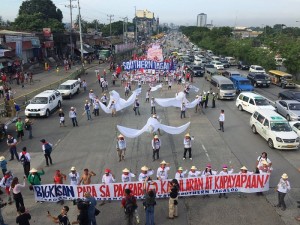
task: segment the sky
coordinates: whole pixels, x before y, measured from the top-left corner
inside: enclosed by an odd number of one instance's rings
[[[148,10],[155,13],[155,17],[159,17],[161,23],[172,23],[178,25],[184,25],[191,26],[196,25],[197,15],[201,13],[207,14],[207,23],[213,23],[214,26],[254,26],[263,27],[267,25],[272,26],[275,24],[284,24],[287,26],[300,27],[300,18],[300,0],[222,0],[134,0],[80,0],[81,14],[83,19],[89,21],[97,19],[102,23],[108,23],[108,19],[107,15],[114,15],[113,21],[123,20],[120,18],[128,17],[130,21],[134,17],[135,9],[140,10]],[[0,15],[3,19],[13,21],[17,16],[19,8],[23,0],[1,0]],[[70,0],[52,0],[55,5],[63,12],[63,22],[70,23],[70,9],[64,6],[70,4]],[[72,10],[74,19],[78,13],[78,7]],[[73,0],[72,5],[77,5],[77,0]]]

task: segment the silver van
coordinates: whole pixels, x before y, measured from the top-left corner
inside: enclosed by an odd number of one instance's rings
[[[211,88],[214,93],[216,93],[217,98],[220,99],[234,99],[236,94],[236,90],[232,81],[229,79],[223,76],[217,75],[213,76],[211,78],[210,84],[211,82]]]

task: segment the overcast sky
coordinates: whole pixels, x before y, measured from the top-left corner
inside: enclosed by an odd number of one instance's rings
[[[160,17],[160,23],[173,23],[179,25],[196,25],[197,14],[202,13],[207,14],[207,23],[213,22],[214,26],[259,26],[279,24],[284,24],[287,26],[300,26],[300,22],[295,22],[300,20],[300,0],[222,0],[135,0],[80,0],[81,10],[82,17],[86,20],[91,21],[97,19],[102,23],[108,23],[107,15],[110,14],[114,15],[114,21],[118,21],[122,17],[129,17],[130,21],[134,16],[134,6],[139,10],[146,9],[155,13],[155,17]],[[18,10],[23,0],[1,0],[0,14],[4,19],[13,21],[18,14]],[[63,11],[63,22],[70,22],[70,16],[69,9],[64,6],[70,4],[70,0],[53,0],[54,4]],[[78,15],[78,8],[73,9],[73,15]],[[77,0],[72,0],[73,5],[77,5]]]

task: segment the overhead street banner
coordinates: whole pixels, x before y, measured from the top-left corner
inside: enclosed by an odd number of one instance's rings
[[[234,174],[229,175],[220,175],[192,178],[179,179],[180,189],[179,196],[188,196],[203,195],[238,192],[251,193],[269,191],[269,182],[270,174],[254,174],[250,175]],[[84,197],[84,193],[88,191],[98,200],[121,200],[124,195],[124,190],[129,188],[138,199],[142,199],[144,195],[143,190],[143,182],[130,182],[128,183],[113,183],[108,185],[104,184],[80,185],[62,185],[57,184],[35,185],[34,188],[34,192],[36,201],[41,201],[56,202],[60,200],[73,200]],[[146,190],[155,189],[157,194],[156,198],[165,198],[169,197],[169,180],[153,180],[152,182],[148,182],[146,186]]]
[[[128,70],[127,71],[131,70],[146,69],[159,70],[163,70],[167,71],[174,70],[174,65],[168,62],[158,62],[151,60],[133,60],[131,61],[123,62],[124,70]]]

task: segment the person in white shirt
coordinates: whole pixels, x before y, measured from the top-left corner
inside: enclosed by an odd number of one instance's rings
[[[224,133],[224,127],[225,117],[224,110],[222,109],[220,114],[219,117],[219,124],[220,126],[219,130],[222,130]]]
[[[244,166],[240,168],[240,170],[239,174],[244,174],[248,175],[249,174],[250,175],[254,173],[249,171],[248,171],[247,167]],[[243,197],[246,198],[247,196],[246,197],[245,193],[240,192],[238,195],[239,198]]]
[[[100,101],[98,97],[99,96],[97,96],[94,101],[93,105],[94,113],[95,116],[99,116],[99,114],[100,102],[99,104]]]
[[[182,120],[183,117],[186,118],[185,111],[186,113],[186,107],[184,102],[182,102],[181,107],[181,113],[180,117]]]
[[[78,126],[77,117],[76,109],[73,107],[71,107],[71,110],[69,112],[69,117],[72,121],[73,127]]]
[[[215,175],[217,174],[217,171],[213,170],[212,171],[212,167],[211,164],[207,164],[207,165],[204,171],[202,172],[201,177],[205,177]],[[203,195],[203,198],[210,197],[210,196],[206,194],[207,195]]]
[[[175,179],[178,179],[176,180],[184,178],[188,171],[186,169],[184,172],[182,167],[179,167],[178,170],[175,175]]]
[[[281,178],[277,186],[278,198],[278,205],[277,203],[276,207],[283,207],[281,208],[283,211],[286,210],[286,205],[284,199],[287,192],[291,190],[290,182],[288,180],[288,176],[285,172],[281,177]]]
[[[157,170],[157,179],[160,180],[167,180],[168,178],[168,171],[170,170],[169,163],[167,163],[164,161],[163,160],[160,164],[160,166]]]
[[[260,171],[258,171],[261,166],[263,166],[262,162],[266,161],[267,162],[269,167],[271,168],[272,164],[271,160],[267,157],[267,153],[266,152],[262,152],[261,156],[258,157],[256,163],[256,168],[258,169],[257,172],[257,173]]]
[[[135,175],[136,174],[131,173],[130,170],[129,171],[126,167],[122,172],[123,172],[122,177],[122,181],[123,183],[127,182],[131,182],[132,180],[133,177],[134,179]]]
[[[101,100],[102,103],[106,106],[107,106],[107,103],[108,99],[106,95],[107,94],[103,94],[103,95],[100,100]]]
[[[184,143],[184,151],[183,160],[187,159],[186,158],[186,154],[188,150],[189,153],[189,159],[192,160],[192,142],[194,139],[195,138],[191,137],[189,133],[187,133],[184,138],[183,145]]]
[[[199,177],[201,175],[201,171],[197,171],[197,168],[194,166],[192,166],[188,174],[188,178],[192,178]]]
[[[271,173],[272,171],[272,167],[270,167],[268,162],[266,160],[262,161],[261,165],[262,164],[263,165],[259,166],[258,170],[259,168],[259,174],[264,174]]]
[[[92,88],[89,93],[89,97],[91,105],[93,103],[94,99],[96,96],[93,91]]]
[[[70,185],[78,185],[80,181],[80,174],[77,172],[75,167],[71,167],[70,171],[71,171],[68,176],[69,176],[70,181]]]
[[[111,113],[112,117],[116,116],[116,107],[114,99],[111,103],[110,108],[112,111],[112,115]]]
[[[148,102],[149,104],[150,96],[150,91],[152,89],[147,90],[146,94],[146,98],[145,102]]]
[[[156,158],[159,159],[159,152],[161,145],[161,141],[158,136],[159,135],[155,135],[151,142],[153,151],[153,161],[155,161],[155,156],[156,154]]]
[[[148,176],[149,177],[152,176],[154,174],[154,170],[152,170],[145,166],[144,165],[141,169],[141,172],[139,176],[139,180],[140,182],[144,182]]]
[[[20,184],[18,178],[16,177],[13,178],[10,188],[10,191],[13,192],[13,199],[14,199],[17,211],[17,212],[21,211],[19,210],[21,206],[24,207],[24,203],[22,194],[21,193],[21,189],[24,188],[25,188],[25,184],[26,176],[24,176],[23,179],[23,184]]]
[[[233,169],[232,167],[228,172],[228,167],[227,165],[223,165],[222,167],[222,171],[219,172],[219,175],[225,175],[232,174],[234,170]],[[225,194],[227,193],[220,193],[219,196],[220,199],[222,196],[226,198],[227,200],[228,196]]]
[[[107,184],[107,185],[111,183],[114,183],[115,182],[115,178],[113,174],[112,174],[110,169],[105,169],[105,173],[102,178],[102,183]]]
[[[152,97],[150,102],[151,108],[151,114],[156,114],[155,100],[154,97]]]
[[[171,78],[168,82],[168,90],[170,90],[172,86],[172,80]]]
[[[126,142],[123,135],[121,134],[120,134],[117,139],[117,142],[116,147],[119,159],[119,162],[125,159],[126,146]]]

